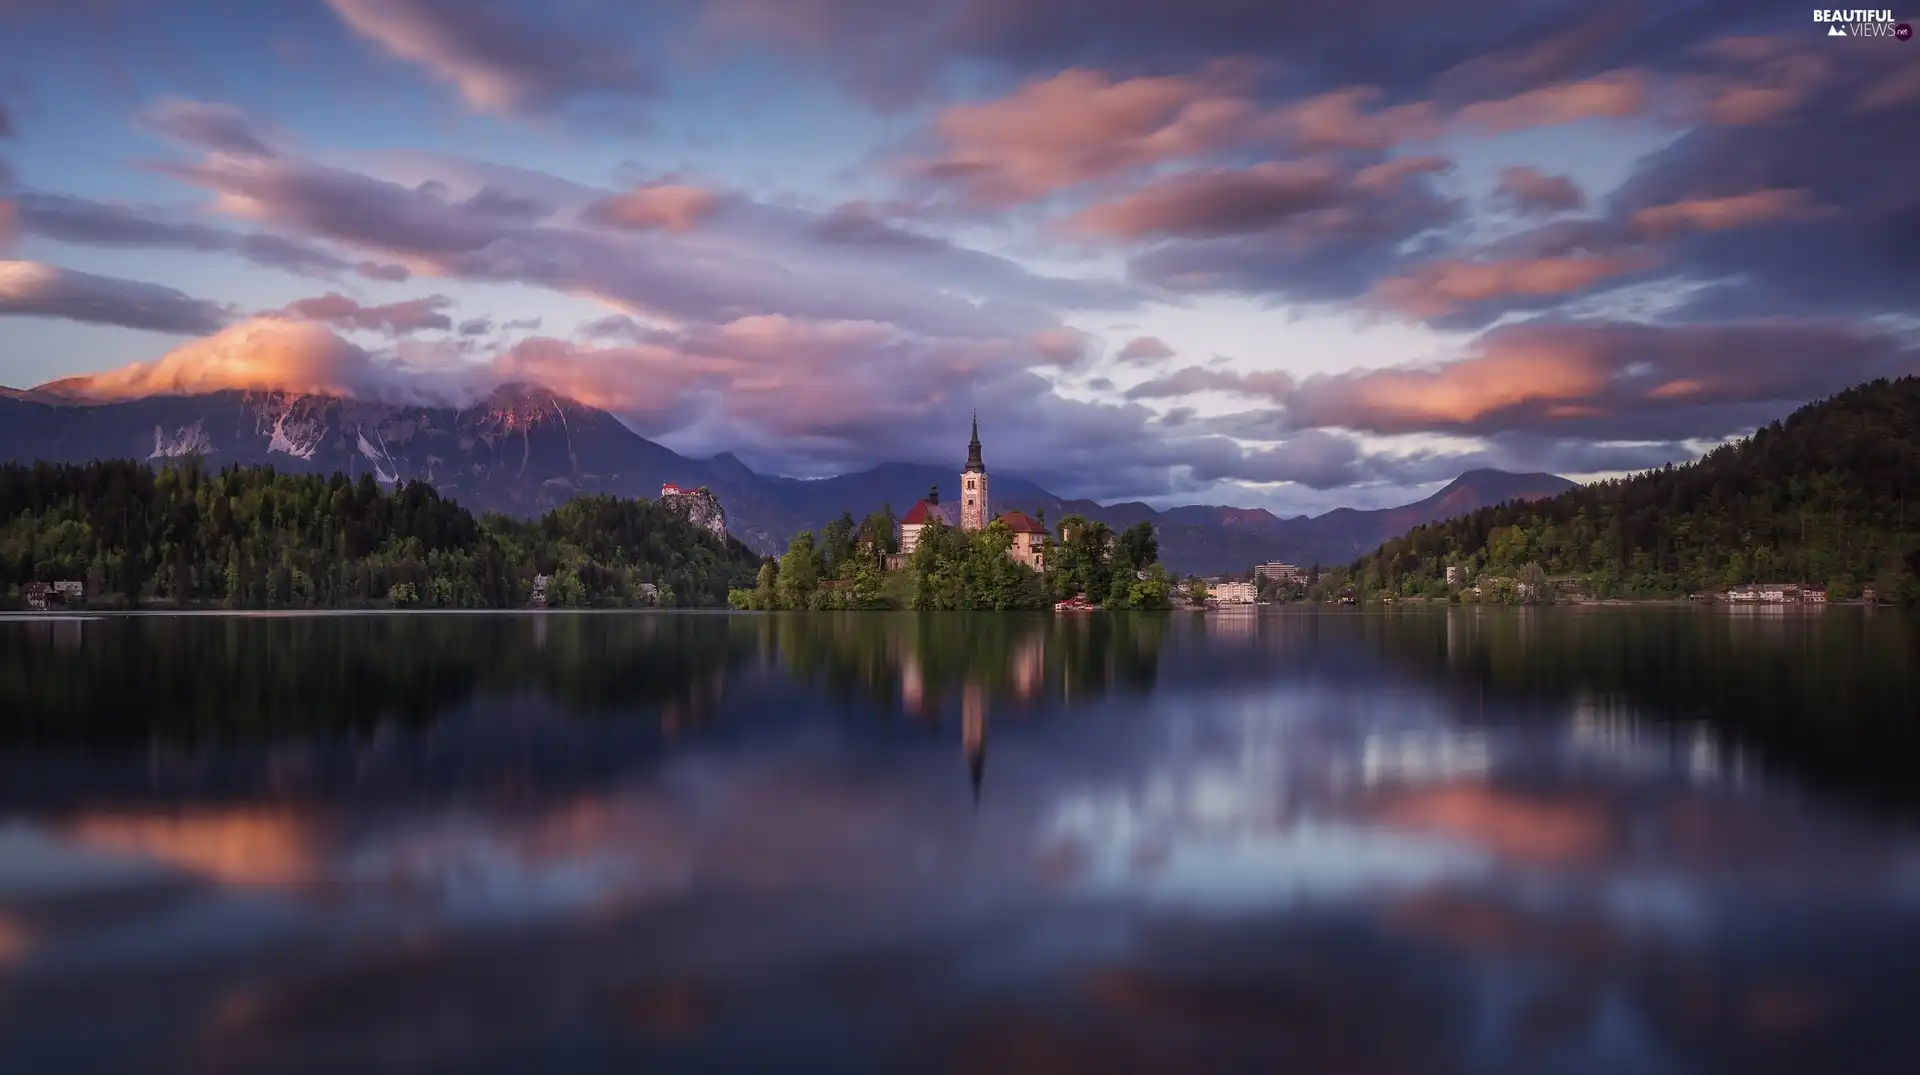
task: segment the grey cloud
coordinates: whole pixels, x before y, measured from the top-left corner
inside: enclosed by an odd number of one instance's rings
[[[487,318],[481,317],[462,321],[458,327],[458,334],[465,337],[482,336],[486,335],[492,331],[493,323]]]
[[[410,278],[412,272],[404,266],[395,264],[386,264],[365,260],[355,263],[354,269],[357,274],[365,278],[389,282],[404,282]]]
[[[329,293],[321,297],[299,300],[288,305],[283,312],[286,316],[328,323],[337,327],[385,332],[394,336],[428,329],[451,330],[452,321],[443,311],[452,305],[452,300],[442,295],[431,295],[415,299],[367,307],[340,293]]]
[[[1910,134],[1920,116],[1920,89],[1907,98],[1861,109],[1860,97],[1908,60],[1899,48],[1878,49],[1879,41],[1834,41],[1845,47],[1830,79],[1780,122],[1702,127],[1651,158],[1608,203],[1609,217],[1623,230],[1662,206],[1697,204],[1765,192],[1798,192],[1804,210],[1739,227],[1699,228],[1681,234],[1670,248],[1675,273],[1699,280],[1726,280],[1730,284],[1702,293],[1684,316],[1701,321],[1765,314],[1813,316],[1909,313],[1920,290],[1920,144]]]
[[[110,247],[166,247],[211,252],[231,252],[263,266],[328,275],[351,267],[346,260],[317,247],[268,232],[241,233],[173,218],[153,208],[98,202],[70,196],[23,191],[15,196],[23,229],[34,234],[71,244]]]
[[[1054,327],[1061,306],[1132,305],[1140,292],[1123,286],[1036,276],[1005,259],[949,245],[876,256],[874,250],[820,242],[808,233],[818,215],[774,206],[743,203],[720,219],[686,233],[616,231],[550,227],[475,213],[430,189],[410,188],[339,169],[283,158],[165,166],[168,172],[197,185],[248,199],[280,226],[399,260],[431,263],[444,275],[482,280],[517,281],[573,293],[590,294],[679,320],[724,321],[755,314],[891,322],[933,335],[1022,335]],[[916,272],[904,273],[889,261],[892,256],[909,259]]]
[[[679,339],[679,334],[645,325],[625,315],[615,314],[582,324],[578,330],[579,335],[591,338],[614,339],[625,339],[636,343],[669,344]]]
[[[491,186],[485,186],[464,201],[461,207],[468,212],[520,220],[540,220],[553,214],[554,208],[535,198],[510,192]]]
[[[217,331],[228,321],[225,308],[168,287],[64,269],[32,262],[0,262],[0,315],[50,317],[86,323],[110,325],[168,333],[202,335]]]
[[[398,60],[420,66],[436,79],[454,86],[470,109],[507,115],[548,112],[587,96],[642,96],[655,90],[656,80],[636,59],[637,50],[600,32],[562,28],[527,11],[517,11],[501,3],[472,0],[328,0],[332,8],[352,30]]]
[[[1235,372],[1218,368],[1193,365],[1147,380],[1128,389],[1125,396],[1131,400],[1182,397],[1208,391],[1220,391],[1253,396],[1266,396],[1278,402],[1286,399],[1294,389],[1295,381],[1291,375],[1280,371]]]
[[[142,126],[182,142],[218,152],[246,155],[271,155],[274,151],[269,144],[270,132],[244,112],[229,105],[168,97],[141,110],[137,118]]]

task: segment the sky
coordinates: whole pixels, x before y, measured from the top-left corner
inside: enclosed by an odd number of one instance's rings
[[[1062,496],[1266,507],[1287,514],[1408,502],[1474,466],[1598,477],[1685,460],[1850,384],[1920,370],[1920,46],[1890,33],[1913,10],[1840,38],[1808,8],[1760,0],[1487,3],[1462,0],[922,0],[555,0],[525,4],[488,0],[0,0],[0,383],[22,388],[67,378],[101,398],[250,386],[463,402],[501,382],[534,381],[614,412],[638,433],[692,456],[731,451],[760,471],[812,478],[894,461],[960,464],[976,410],[990,468],[1029,475]]]

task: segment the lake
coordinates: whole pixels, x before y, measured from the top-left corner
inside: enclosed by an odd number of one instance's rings
[[[247,1071],[1629,1072],[1911,1071],[1920,1040],[1920,621],[1888,610],[1457,609],[1396,613],[1274,610],[1170,615],[577,613],[110,617],[0,621],[0,1067],[10,1071]]]

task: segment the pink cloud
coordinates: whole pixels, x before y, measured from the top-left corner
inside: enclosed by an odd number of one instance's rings
[[[1476,133],[1495,134],[1536,127],[1556,126],[1592,118],[1629,118],[1646,114],[1652,106],[1646,78],[1641,72],[1629,70],[1611,72],[1588,79],[1536,88],[1500,99],[1477,102],[1461,108],[1454,116],[1455,124]]]
[[[1415,267],[1410,273],[1378,281],[1371,295],[1376,302],[1412,316],[1426,318],[1443,316],[1470,304],[1505,298],[1563,295],[1585,291],[1603,280],[1652,267],[1658,261],[1645,252],[1623,252],[1590,256],[1478,261],[1453,259],[1431,262]]]
[[[586,210],[585,217],[593,221],[631,230],[660,229],[670,231],[685,231],[709,217],[725,203],[725,197],[714,191],[694,186],[664,183],[646,186],[596,202]]]
[[[901,162],[908,173],[961,188],[977,205],[1004,205],[1030,200],[1066,188],[1162,162],[1212,152],[1242,137],[1257,107],[1247,95],[1250,70],[1241,65],[1220,62],[1193,75],[1132,78],[1118,81],[1097,70],[1073,69],[1024,85],[1003,99],[948,107],[934,118],[931,134],[941,147],[936,155]]]
[[[1586,432],[1624,440],[1674,436],[1673,422],[1694,425],[1684,436],[1702,436],[1701,408],[1806,400],[1877,376],[1898,375],[1920,365],[1920,356],[1893,337],[1828,324],[1751,322],[1715,325],[1656,326],[1626,323],[1521,323],[1481,335],[1466,358],[1438,365],[1367,370],[1305,379],[1287,400],[1289,424],[1302,428],[1336,427],[1380,433],[1439,432],[1486,434],[1514,431],[1541,432],[1578,422]]]
[[[1353,85],[1283,105],[1261,119],[1262,131],[1286,138],[1297,148],[1309,151],[1328,149],[1382,149],[1437,133],[1439,110],[1432,102],[1416,102],[1369,112],[1366,108],[1383,95],[1377,87]]]
[[[1148,364],[1172,357],[1175,353],[1171,347],[1158,337],[1142,336],[1129,340],[1119,351],[1116,356],[1117,360],[1123,363]]]
[[[1521,166],[1502,168],[1493,200],[1522,213],[1553,213],[1583,208],[1586,204],[1585,194],[1573,180],[1567,177],[1547,175],[1533,168]]]
[[[1832,211],[1817,204],[1806,190],[1776,188],[1723,197],[1692,199],[1640,209],[1630,217],[1635,227],[1645,234],[1664,237],[1691,231],[1720,231],[1768,224],[1814,219]]]

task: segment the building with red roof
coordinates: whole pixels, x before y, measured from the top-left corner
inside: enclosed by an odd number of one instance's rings
[[[988,477],[984,466],[976,416],[973,422],[967,460],[960,477],[962,503],[958,507],[940,504],[937,488],[925,499],[918,501],[901,520],[900,555],[905,558],[914,552],[926,527],[935,523],[970,531],[983,530],[994,517],[989,512]],[[1022,512],[1010,510],[996,518],[1012,532],[1013,540],[1008,554],[1014,559],[1036,570],[1044,569],[1044,549],[1049,533],[1045,526]]]
[[[1049,533],[1045,526],[1019,511],[1009,511],[998,517],[997,521],[1005,525],[1012,533],[1013,540],[1009,552],[1012,558],[1036,570],[1044,570],[1044,549]]]

